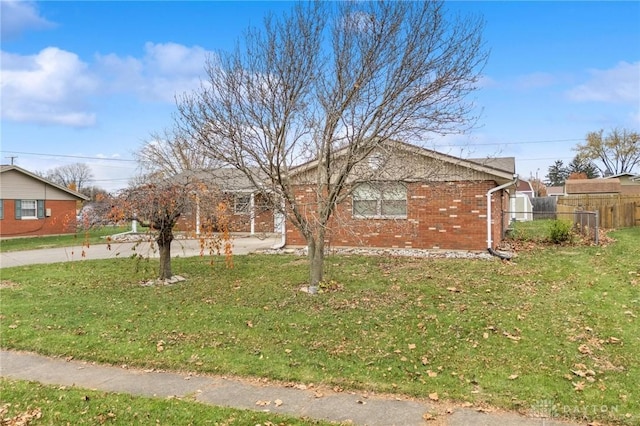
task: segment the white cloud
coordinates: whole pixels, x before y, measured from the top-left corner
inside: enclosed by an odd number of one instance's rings
[[[567,95],[570,100],[581,102],[593,101],[597,102],[631,104],[636,105],[640,102],[640,62],[630,63],[622,61],[612,68],[603,70],[595,69],[589,70],[590,78],[584,83],[568,91]]]
[[[3,101],[1,107],[2,118],[20,122],[34,122],[42,124],[59,124],[77,127],[89,126],[95,123],[95,114],[86,111],[86,97],[95,92],[98,86],[98,80],[89,72],[87,64],[83,62],[73,53],[49,46],[35,55],[23,56],[1,51],[2,77],[1,85]]]
[[[0,3],[0,33],[3,40],[11,39],[17,37],[27,30],[39,30],[51,28],[56,25],[40,15],[34,2],[27,1],[7,0],[2,0]]]
[[[120,57],[114,54],[97,56],[97,63],[109,84],[110,90],[116,92],[132,92],[145,99],[169,102],[173,102],[176,94],[180,94],[199,88],[201,79],[206,75],[204,69],[206,58],[211,53],[198,46],[188,47],[174,43],[157,44],[151,43],[145,43],[145,55],[140,59],[129,57]]]
[[[89,97],[124,94],[133,95],[144,100],[173,103],[176,95],[199,88],[204,74],[205,62],[209,52],[198,46],[188,47],[173,43],[160,44],[146,43],[144,57],[119,56],[115,54],[98,55],[93,63],[85,63],[74,53],[54,47],[48,47],[33,55],[20,55],[2,51],[0,60],[2,75],[1,87],[3,100],[1,108],[1,118],[14,121],[44,124],[56,124],[75,127],[93,126],[96,121],[96,114],[89,109]]]

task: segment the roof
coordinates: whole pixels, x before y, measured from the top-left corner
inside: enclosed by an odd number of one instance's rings
[[[221,191],[228,192],[253,192],[256,188],[244,172],[234,167],[227,166],[209,170],[204,170],[188,172],[184,172],[174,178],[176,179],[187,178],[193,178],[202,182],[210,182],[215,184]],[[263,174],[257,169],[251,169],[258,179],[264,178]]]
[[[597,179],[570,179],[565,182],[565,190],[566,194],[591,194],[614,193],[620,193],[620,180],[617,178],[603,179],[605,178],[599,178]]]
[[[556,195],[563,195],[564,193],[564,187],[562,186],[550,186],[546,188],[547,195],[549,196]]]
[[[608,179],[624,177],[628,177],[632,180],[636,180],[640,178],[640,175],[636,175],[632,173],[626,172],[622,173],[603,177],[602,179]]]
[[[515,173],[515,157],[493,157],[469,159],[464,159],[429,149],[403,142],[395,141],[388,141],[384,144],[392,149],[401,150],[408,153],[431,158],[441,161],[458,165],[475,171],[482,172],[495,176],[504,181],[510,181],[514,179]],[[313,160],[295,167],[291,171],[292,176],[304,172],[316,167],[318,160]],[[339,157],[346,154],[349,147],[345,147],[340,150],[336,151],[335,156]]]
[[[90,198],[76,191],[70,189],[66,187],[53,182],[47,179],[15,165],[0,165],[0,173],[4,173],[10,171],[15,171],[21,173],[34,179],[56,188],[69,194],[82,200],[89,200]]]
[[[524,192],[522,193],[528,192],[533,193],[534,191],[529,181],[522,179],[518,179],[518,184],[516,190],[519,192]]]

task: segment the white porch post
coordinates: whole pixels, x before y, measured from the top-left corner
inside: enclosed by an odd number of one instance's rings
[[[255,235],[255,193],[252,192],[250,195],[250,203],[249,207],[250,213],[250,231],[251,235]]]

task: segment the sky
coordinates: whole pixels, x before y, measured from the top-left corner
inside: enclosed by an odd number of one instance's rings
[[[54,167],[80,162],[88,165],[94,174],[92,184],[113,191],[124,188],[138,170],[132,154],[152,139],[151,134],[171,127],[176,110],[175,96],[199,88],[206,57],[220,50],[231,50],[248,26],[260,26],[266,13],[280,14],[292,8],[288,2],[154,1],[50,1],[36,2],[0,0],[1,29],[0,164],[15,164],[30,171],[45,172]],[[542,180],[556,159],[568,164],[575,155],[574,149],[589,132],[619,128],[640,131],[640,2],[516,1],[493,2],[483,1],[468,2],[450,1],[446,5],[452,13],[482,15],[486,22],[484,40],[491,53],[478,89],[472,96],[481,113],[475,128],[465,135],[452,135],[430,141],[430,145],[450,154],[471,158],[502,156],[516,157],[516,172],[523,178],[538,177]]]

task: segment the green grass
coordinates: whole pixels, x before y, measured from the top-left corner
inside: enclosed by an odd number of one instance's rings
[[[179,285],[146,287],[139,284],[153,277],[158,265],[154,260],[112,259],[3,269],[1,347],[102,362],[152,368],[259,377],[425,397],[437,391],[441,399],[491,405],[527,413],[541,401],[553,401],[565,417],[633,425],[640,420],[640,338],[638,323],[640,315],[640,227],[613,232],[616,242],[604,247],[553,246],[520,253],[513,261],[346,256],[327,259],[327,278],[337,283],[332,290],[314,297],[298,291],[308,277],[305,259],[282,255],[237,256],[232,271],[201,258],[174,259],[173,270],[189,279]]]
[[[296,425],[329,425],[333,423],[300,419],[277,414],[210,406],[189,400],[136,397],[123,394],[94,391],[61,386],[50,386],[32,382],[0,379],[0,384],[2,391],[2,401],[0,405],[0,418],[8,422],[0,421],[1,424],[96,425],[104,424],[113,425],[255,425],[259,424]],[[32,419],[31,422],[21,423],[17,421],[13,424],[9,419],[20,420]]]
[[[23,238],[13,238],[0,241],[0,252],[6,252],[27,250],[42,249],[46,248],[82,246],[88,244],[92,245],[102,243],[107,243],[104,237],[131,230],[127,227],[103,226],[105,227],[92,228],[88,230],[80,230],[73,234],[49,236],[42,236]]]

